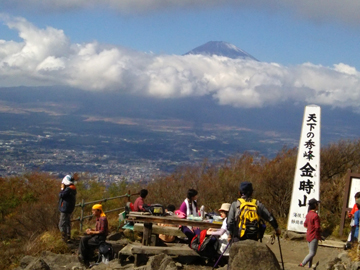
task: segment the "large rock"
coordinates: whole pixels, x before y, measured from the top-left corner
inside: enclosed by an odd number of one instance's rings
[[[38,259],[36,260],[35,260],[28,265],[25,269],[28,270],[49,270],[51,269],[49,265],[42,259]]]
[[[286,231],[283,236],[286,239],[293,240],[297,240],[301,241],[306,239],[306,234],[304,233],[299,233],[291,231]]]
[[[175,263],[170,256],[164,254],[161,254],[150,257],[146,267],[147,265],[146,270],[177,270],[177,265],[176,267]]]
[[[26,256],[20,261],[20,266],[16,270],[51,270],[65,270],[72,269],[80,265],[76,256],[75,255],[57,254],[45,251],[46,252],[42,252],[40,257],[36,257]]]
[[[244,241],[240,241],[235,243],[231,245],[230,252],[229,265],[231,270],[281,270],[278,260],[272,251],[263,243],[251,240],[246,240]]]

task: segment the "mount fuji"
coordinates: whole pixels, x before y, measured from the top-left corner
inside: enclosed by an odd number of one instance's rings
[[[184,54],[185,55],[189,55],[193,54],[194,55],[198,54],[205,55],[211,55],[209,56],[215,55],[222,56],[234,59],[238,59],[253,60],[258,61],[256,58],[232,44],[226,42],[220,41],[210,41]]]

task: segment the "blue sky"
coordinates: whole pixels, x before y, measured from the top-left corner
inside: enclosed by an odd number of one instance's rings
[[[69,1],[61,0],[28,0],[25,8],[20,0],[0,1],[2,7],[0,33],[0,87],[24,85],[65,85],[93,91],[123,91],[165,98],[177,98],[187,96],[211,95],[219,104],[242,107],[258,107],[275,105],[281,102],[295,102],[299,100],[324,105],[358,108],[360,101],[360,55],[359,51],[360,37],[360,4],[358,0],[320,0],[316,2],[305,0],[290,1],[254,0],[231,0],[227,1],[207,0],[186,0],[180,1],[158,0],[124,0],[120,1],[76,0]],[[225,41],[233,44],[251,54],[262,62],[249,64],[239,60],[199,57],[175,57],[209,41]]]

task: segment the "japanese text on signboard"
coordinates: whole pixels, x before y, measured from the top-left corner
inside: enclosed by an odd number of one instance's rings
[[[306,126],[306,137],[305,142],[302,149],[305,149],[302,156],[303,164],[296,173],[300,178],[297,189],[299,190],[298,195],[298,203],[299,209],[306,208],[310,195],[314,190],[316,173],[317,173],[316,169],[317,167],[314,161],[315,155],[314,153],[319,153],[318,151],[314,151],[319,146],[315,143],[317,138],[315,130],[317,127],[317,117],[315,113],[311,113],[307,115]],[[291,224],[298,224],[302,225],[304,220],[306,211],[295,212],[292,213]]]

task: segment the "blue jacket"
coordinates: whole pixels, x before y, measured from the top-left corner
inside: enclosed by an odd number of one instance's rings
[[[76,201],[76,193],[77,193],[75,185],[71,184],[71,185],[65,187],[59,194],[59,211],[65,213],[72,213],[75,207]]]
[[[355,212],[354,216],[354,220],[355,230],[353,238],[354,237],[359,238],[359,224],[360,212],[359,210]]]

